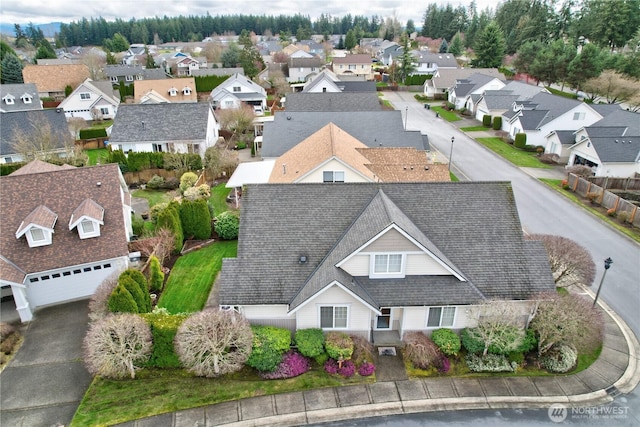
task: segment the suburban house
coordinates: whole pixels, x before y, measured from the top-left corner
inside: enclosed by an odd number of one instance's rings
[[[426,80],[424,86],[424,94],[429,97],[434,97],[438,96],[444,99],[447,92],[452,86],[454,86],[457,80],[465,79],[473,74],[478,73],[495,77],[496,78],[505,81],[506,77],[495,68],[488,68],[484,69],[476,68],[462,68],[460,69],[438,69],[431,79]]]
[[[346,112],[355,111],[378,111],[382,110],[381,104],[376,92],[360,92],[334,93],[328,92],[324,93],[304,92],[288,93],[286,100],[286,112],[313,111],[342,111]]]
[[[130,194],[121,172],[116,164],[77,168],[69,166],[57,166],[35,160],[11,174],[0,178],[3,202],[0,207],[3,224],[0,234],[0,284],[4,287],[10,286],[20,318],[23,322],[31,320],[34,310],[46,306],[89,297],[105,278],[127,268],[129,261],[128,242],[132,235],[131,220]]]
[[[318,57],[324,60],[325,54],[325,45],[316,41],[312,40],[299,40],[296,44],[300,49],[310,54]]]
[[[636,177],[640,172],[640,114],[619,109],[590,126],[578,130],[575,134],[576,143],[569,148],[569,165],[585,165],[591,167],[595,176],[616,177]]]
[[[366,338],[378,344],[380,331],[399,339],[409,331],[430,331],[443,327],[458,329],[475,325],[470,306],[492,299],[504,299],[517,306],[524,321],[530,320],[534,310],[532,300],[537,293],[556,289],[545,250],[541,242],[524,240],[511,186],[508,182],[440,182],[436,183],[402,183],[282,184],[261,184],[245,186],[242,206],[237,259],[224,259],[219,281],[219,305],[239,311],[253,324],[271,325],[290,329],[321,328],[326,331],[336,330]]]
[[[546,142],[546,136],[552,131],[562,130],[567,131],[574,131],[592,124],[602,119],[602,115],[590,105],[583,102],[547,93],[541,92],[527,100],[519,100],[514,102],[512,108],[503,114],[502,130],[508,132],[513,139],[517,133],[526,133],[526,145],[537,146],[544,146]]]
[[[415,67],[416,67],[412,74],[423,74],[432,75],[437,73],[441,69],[458,69],[458,64],[454,55],[449,53],[434,53],[427,51],[419,50],[421,51],[414,51]]]
[[[237,74],[244,75],[244,69],[240,67],[234,67],[230,68],[202,68],[195,70],[191,70],[191,77],[206,76],[231,76],[237,73]]]
[[[517,81],[509,81],[502,89],[496,90],[488,90],[478,96],[472,96],[467,100],[466,108],[472,112],[477,120],[482,121],[484,116],[499,117],[512,108],[514,102],[522,100],[528,100],[540,92],[551,93],[543,87],[528,84]]]
[[[309,81],[304,84],[302,88],[302,92],[311,92],[315,93],[326,92],[331,92],[335,93],[340,92],[376,92],[375,81],[364,80],[364,76],[343,74],[339,76],[333,72],[327,69],[323,69],[320,73],[315,76]]]
[[[266,110],[266,99],[267,97],[265,89],[242,74],[236,73],[212,90],[209,99],[214,109],[240,108],[244,104],[253,106],[256,109]]]
[[[449,88],[448,95],[448,101],[454,105],[456,109],[468,108],[473,105],[474,97],[477,99],[483,93],[488,90],[497,90],[501,89],[505,86],[505,82],[496,77],[479,73],[474,73],[466,78],[456,80],[455,84]]]
[[[36,154],[38,156],[49,155],[64,156],[68,145],[73,142],[73,137],[62,109],[44,109],[28,111],[19,111],[8,113],[1,113],[0,118],[0,163],[11,163],[25,161],[20,148],[16,146],[20,140],[36,142],[35,147],[40,139],[37,134],[41,131],[51,132],[51,137],[43,141]]]
[[[53,98],[59,101],[65,98],[65,90],[68,86],[74,89],[88,78],[90,77],[89,69],[83,64],[66,64],[64,65],[26,65],[22,71],[24,83],[32,83],[36,85],[40,98]]]
[[[156,80],[169,78],[168,77],[162,68],[147,69],[140,65],[105,65],[105,73],[108,79],[114,84],[118,84],[123,81],[127,85],[131,84],[135,81],[144,80]]]
[[[325,65],[323,61],[319,56],[305,57],[298,57],[290,56],[288,60],[288,76],[287,81],[291,83],[298,82],[307,82],[321,71]]]
[[[165,103],[170,102],[174,103],[197,102],[197,95],[195,81],[195,77],[185,77],[177,79],[145,80],[139,80],[134,82],[134,102],[139,103]]]
[[[342,75],[355,75],[364,77],[365,80],[374,80],[374,75],[371,56],[366,54],[348,54],[343,57],[334,57],[332,63],[332,69],[335,74],[339,76]]]
[[[386,66],[390,66],[394,63],[395,58],[401,55],[403,50],[402,46],[394,42],[390,42],[385,40],[381,45],[376,53],[376,57],[380,63]]]
[[[21,111],[41,110],[43,107],[35,84],[31,83],[27,84],[0,84],[0,113],[14,112]]]
[[[88,121],[97,120],[109,120],[115,117],[120,101],[120,97],[118,93],[114,91],[112,83],[108,81],[94,81],[88,78],[82,83],[67,97],[60,103],[59,108],[63,109],[67,119],[78,117]]]
[[[261,155],[263,159],[276,159],[326,125],[332,123],[369,147],[410,147],[420,150],[429,150],[428,137],[417,131],[405,131],[402,118],[402,112],[395,110],[382,110],[380,111],[322,111],[300,112],[284,111],[275,113],[273,122],[264,123],[264,129]]]
[[[159,104],[127,104],[121,105],[115,117],[109,141],[113,149],[120,149],[125,152],[162,152],[185,153],[197,153],[203,156],[207,148],[215,145],[219,135],[219,127],[209,103],[161,103]]]

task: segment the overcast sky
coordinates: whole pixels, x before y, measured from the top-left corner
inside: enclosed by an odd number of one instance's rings
[[[119,18],[126,20],[158,16],[204,15],[208,12],[211,16],[238,14],[271,15],[293,15],[297,13],[310,16],[313,21],[322,13],[340,17],[348,14],[369,16],[391,17],[395,14],[403,25],[411,18],[416,26],[421,26],[424,12],[430,3],[445,4],[449,3],[454,7],[461,5],[468,6],[472,0],[406,0],[402,1],[390,0],[233,0],[220,1],[214,0],[1,0],[0,5],[0,23],[5,24],[44,24],[52,22],[64,22],[78,21],[82,18],[102,17],[109,21]],[[487,7],[495,8],[496,0],[476,0],[477,9],[481,10]]]

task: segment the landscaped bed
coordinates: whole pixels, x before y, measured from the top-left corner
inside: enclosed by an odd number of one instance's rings
[[[520,150],[515,147],[504,142],[501,138],[495,137],[489,138],[477,138],[476,140],[491,150],[495,152],[518,167],[530,167],[535,168],[550,169],[551,166],[543,163],[537,158],[537,153]]]

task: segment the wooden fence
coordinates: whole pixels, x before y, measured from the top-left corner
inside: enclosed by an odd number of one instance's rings
[[[607,177],[588,177],[587,179],[592,183],[607,190],[610,189],[615,189],[627,191],[640,191],[640,178],[629,178]]]

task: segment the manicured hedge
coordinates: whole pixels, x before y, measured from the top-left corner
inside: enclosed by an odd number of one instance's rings
[[[484,127],[490,127],[491,125],[491,116],[489,115],[483,115],[482,123]]]
[[[521,149],[525,148],[526,144],[526,136],[528,136],[524,133],[518,133],[515,135],[515,139],[514,144],[517,148],[521,148]]]
[[[211,238],[211,218],[206,199],[199,199],[193,200],[183,199],[180,205],[179,213],[184,236],[188,239],[205,240]]]
[[[153,349],[152,354],[146,366],[161,368],[180,368],[181,364],[178,356],[175,352],[174,345],[174,339],[178,329],[183,322],[188,316],[186,315],[174,315],[163,313],[146,313],[141,315],[145,320],[150,325],[153,339]]]
[[[269,326],[252,325],[251,328],[253,332],[253,344],[251,354],[246,364],[262,372],[273,372],[282,361],[283,355],[286,351],[290,349],[291,339],[291,335],[290,331],[286,329]]]
[[[87,129],[81,129],[79,133],[79,138],[82,139],[91,139],[98,138],[107,137],[107,133],[105,128],[91,128]]]
[[[301,329],[296,331],[295,336],[295,342],[299,352],[304,356],[313,358],[324,352],[324,342],[325,338],[322,329],[316,328],[310,328],[308,329]]]
[[[210,92],[230,77],[231,76],[218,76],[213,75],[209,76],[195,76],[196,92]]]
[[[4,176],[8,175],[17,170],[21,167],[25,165],[25,163],[21,162],[19,163],[14,163],[0,164],[0,176]]]
[[[182,249],[184,240],[182,227],[179,215],[179,209],[176,203],[171,202],[166,208],[159,212],[157,222],[157,228],[166,228],[174,234],[174,247],[173,249],[175,253],[179,253]]]

